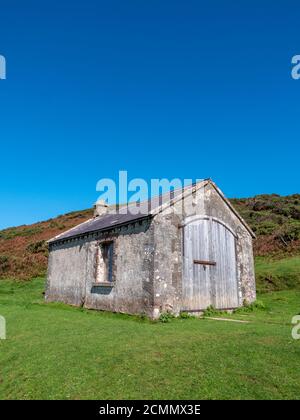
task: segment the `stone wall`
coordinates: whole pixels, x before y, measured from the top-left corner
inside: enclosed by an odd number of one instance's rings
[[[90,246],[90,242],[85,239],[77,239],[77,240],[64,243],[59,243],[50,246],[50,251],[48,263],[48,270],[46,292],[46,300],[51,301],[58,301],[78,306],[82,305],[84,303],[85,293],[85,283],[87,268],[87,262],[88,250]]]
[[[155,245],[154,252],[154,272],[153,285],[154,295],[153,318],[158,318],[161,312],[172,312],[179,315],[181,307],[182,267],[182,257],[181,259],[182,246],[180,222],[180,217],[173,213],[168,214],[161,214],[155,217],[154,222],[154,241]]]
[[[47,301],[61,301],[66,303],[84,307],[119,312],[135,314],[142,313],[152,316],[153,300],[153,283],[154,245],[153,241],[154,233],[150,220],[141,221],[130,225],[115,229],[107,233],[99,233],[80,239],[69,240],[64,243],[51,245],[48,272],[46,296]],[[97,268],[97,248],[101,241],[107,241],[114,240],[113,281],[111,285],[96,284]]]

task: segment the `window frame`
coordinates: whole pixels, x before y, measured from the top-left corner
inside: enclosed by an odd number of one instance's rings
[[[108,286],[112,287],[114,284],[114,275],[113,271],[114,261],[114,240],[106,240],[97,243],[96,262],[96,269],[94,286]],[[101,271],[101,265],[102,267],[102,274]]]

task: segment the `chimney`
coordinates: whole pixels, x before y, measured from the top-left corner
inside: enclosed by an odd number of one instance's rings
[[[97,217],[102,216],[108,213],[108,208],[109,208],[107,204],[104,200],[99,200],[95,203],[94,208],[94,217]]]

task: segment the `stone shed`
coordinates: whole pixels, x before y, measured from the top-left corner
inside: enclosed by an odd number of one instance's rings
[[[199,312],[210,306],[220,309],[231,309],[241,306],[245,301],[252,302],[256,297],[252,244],[254,235],[249,227],[214,183],[210,180],[204,180],[188,187],[152,199],[146,202],[132,204],[113,211],[103,203],[97,203],[93,218],[54,238],[49,241],[49,260],[46,293],[46,299],[88,308],[133,314],[144,314],[152,318],[158,318],[162,312],[171,312],[178,315],[180,311]]]

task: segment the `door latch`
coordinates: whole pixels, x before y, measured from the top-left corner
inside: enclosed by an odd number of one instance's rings
[[[195,264],[201,265],[216,266],[216,262],[214,261],[197,260],[194,260],[194,264]]]

